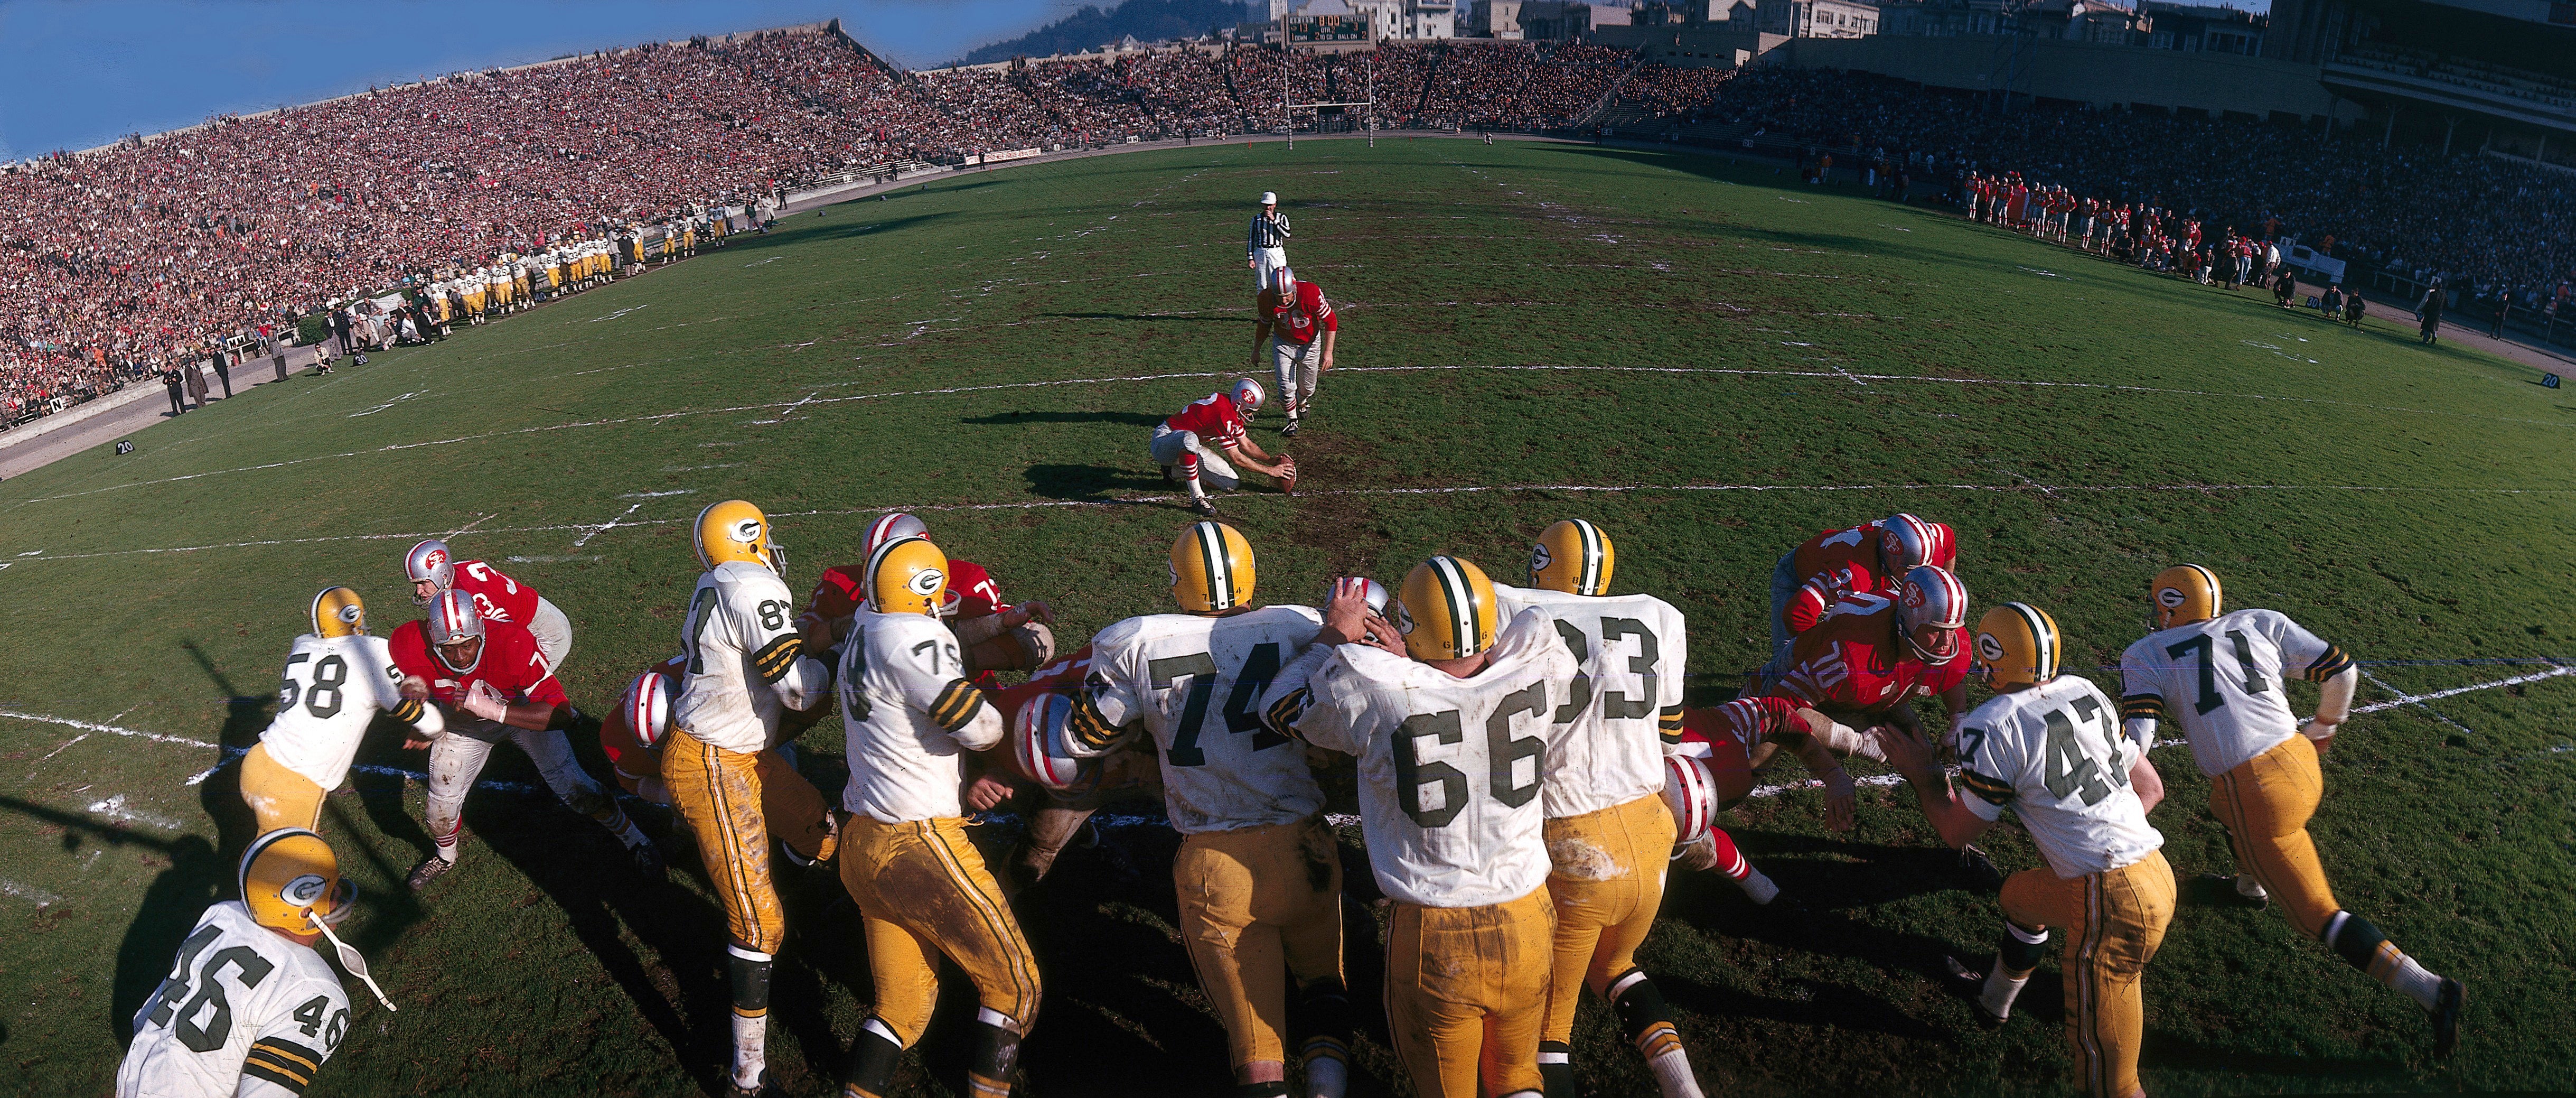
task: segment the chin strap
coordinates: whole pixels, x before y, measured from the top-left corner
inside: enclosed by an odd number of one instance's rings
[[[369,972],[363,957],[359,952],[338,938],[329,925],[307,909],[307,920],[326,938],[332,943],[343,967],[363,982],[386,1008],[390,1012],[398,1012],[398,1008],[393,1004]]]

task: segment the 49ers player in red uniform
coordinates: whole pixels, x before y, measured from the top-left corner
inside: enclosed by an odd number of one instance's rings
[[[1792,699],[1776,697],[1744,697],[1714,708],[1686,708],[1683,712],[1684,731],[1670,754],[1698,759],[1708,772],[1714,787],[1714,812],[1733,807],[1753,791],[1751,752],[1761,745],[1790,745],[1828,792],[1827,827],[1838,833],[1851,827],[1855,784],[1824,742],[1839,738],[1833,719]],[[1758,904],[1768,905],[1780,894],[1777,885],[1749,864],[1728,834],[1712,824],[1701,838],[1683,845],[1674,858],[1688,868],[1721,871]],[[1850,735],[1852,730],[1841,728],[1839,735]]]
[[[453,589],[467,592],[482,615],[488,620],[515,624],[528,631],[536,641],[550,669],[560,669],[572,645],[572,631],[567,616],[532,587],[521,583],[482,560],[458,560],[444,540],[428,539],[416,543],[405,555],[405,569],[415,604],[426,608],[441,592]]]
[[[1296,473],[1294,460],[1282,455],[1274,461],[1248,438],[1245,416],[1261,408],[1266,394],[1257,381],[1246,377],[1237,381],[1230,392],[1211,393],[1155,426],[1149,449],[1167,479],[1186,484],[1194,512],[1209,517],[1218,513],[1206,495],[1206,483],[1228,492],[1239,486],[1239,476],[1228,459],[1240,460],[1246,467],[1278,479],[1283,492],[1293,492]]]
[[[668,808],[676,803],[661,776],[661,757],[687,656],[683,653],[663,662],[632,681],[616,707],[601,719],[598,738],[618,782],[627,792]],[[758,754],[762,813],[770,836],[780,842],[791,860],[801,866],[832,858],[838,834],[821,793],[795,770],[784,743]],[[673,819],[685,827],[685,820],[674,812]]]
[[[1014,605],[1003,603],[1000,589],[987,570],[972,561],[948,559],[948,599],[940,615],[958,637],[967,675],[987,691],[999,690],[997,670],[1034,670],[1054,657],[1053,610],[1044,599]],[[826,568],[797,624],[817,646],[836,647],[849,633],[851,618],[863,600],[862,564]],[[886,541],[913,536],[927,537],[926,526],[915,516],[899,512],[886,514],[870,524],[864,541],[863,560]]]
[[[1872,727],[1891,725],[1911,735],[1923,735],[1910,703],[1915,697],[1940,696],[1953,723],[1965,710],[1965,681],[1972,661],[1963,630],[1968,595],[1953,573],[1934,565],[1920,565],[1907,572],[1896,599],[1856,594],[1844,602],[1814,628],[1796,637],[1787,667],[1775,681],[1749,692],[1790,699],[1815,709],[1857,731],[1863,744]],[[1829,742],[1837,751],[1863,750],[1861,743]],[[1757,767],[1769,757],[1769,750],[1758,750],[1752,761]]]
[[[407,882],[416,891],[453,867],[460,853],[461,805],[497,741],[516,742],[536,765],[547,784],[567,805],[599,822],[624,843],[641,871],[658,877],[664,869],[659,852],[577,761],[563,732],[580,719],[528,631],[512,623],[486,620],[467,592],[448,589],[430,601],[427,618],[398,626],[388,642],[405,698],[435,702],[448,711],[445,734],[431,742],[426,816],[436,851],[412,870]]]
[[[1301,414],[1308,411],[1322,373],[1333,368],[1339,319],[1315,282],[1299,280],[1288,267],[1278,270],[1276,284],[1258,295],[1255,311],[1258,322],[1253,349],[1253,369],[1259,369],[1263,340],[1270,340],[1274,375],[1287,420],[1281,434],[1293,437],[1298,431]]]
[[[1824,531],[1780,557],[1772,578],[1772,656],[1763,673],[1767,682],[1786,670],[1791,641],[1818,623],[1842,601],[1855,594],[1874,594],[1893,599],[1907,570],[1925,563],[1955,571],[1956,539],[1951,527],[1901,512],[1886,519],[1846,529]]]
[[[1092,649],[1089,644],[1033,672],[1028,682],[993,693],[990,698],[1009,730],[1001,744],[973,756],[979,773],[969,781],[962,800],[974,812],[988,811],[1007,802],[1014,803],[1026,826],[1008,857],[1003,880],[1014,892],[1035,885],[1099,807],[1120,796],[1161,804],[1161,771],[1149,744],[1082,761],[1048,752],[1046,746],[1021,733],[1022,709],[1053,695],[1067,700],[1080,691],[1091,665]]]

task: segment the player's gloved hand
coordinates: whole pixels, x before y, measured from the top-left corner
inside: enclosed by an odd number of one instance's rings
[[[473,716],[498,723],[505,720],[508,714],[508,699],[488,683],[478,679],[471,684],[460,701],[460,707]]]

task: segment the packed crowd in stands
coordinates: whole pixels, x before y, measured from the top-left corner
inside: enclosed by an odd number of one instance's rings
[[[953,162],[982,151],[1273,130],[1288,122],[1280,104],[1374,100],[1381,125],[1411,128],[1547,128],[1574,124],[1615,88],[1618,101],[1676,120],[1740,124],[1778,140],[1869,151],[1924,185],[1946,186],[2007,170],[2083,198],[2175,211],[2208,227],[2212,239],[2289,234],[2419,281],[2443,273],[2477,299],[2511,286],[2527,309],[2559,296],[2576,254],[2576,200],[2560,176],[2477,155],[2398,150],[2324,131],[2146,113],[2031,107],[1998,113],[1987,100],[1865,75],[1790,69],[1670,68],[1609,47],[1512,42],[1390,43],[1357,55],[1214,46],[912,74],[893,69],[837,33],[772,32],[591,54],[513,70],[468,73],[28,162],[0,173],[0,426],[118,387],[263,325],[292,332],[296,319],[349,299],[707,207],[748,203],[832,173],[909,161]]]
[[[2375,136],[2202,116],[2027,104],[2000,113],[1990,97],[1933,90],[1883,76],[1763,67],[1724,82],[1698,114],[1713,121],[1751,125],[1772,136],[1817,146],[1869,150],[1895,163],[1911,164],[1920,181],[1954,188],[1968,176],[2017,172],[2032,182],[2110,204],[2157,208],[2205,226],[2214,245],[2230,230],[2264,240],[2286,236],[2421,284],[2440,277],[2483,311],[2511,291],[2516,309],[2540,310],[2566,296],[2576,256],[2576,179],[2468,150],[2445,156],[2430,148],[2383,149]]]

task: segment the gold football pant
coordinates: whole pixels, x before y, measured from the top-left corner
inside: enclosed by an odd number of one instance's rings
[[[956,963],[974,983],[982,1009],[1001,1014],[1025,1036],[1040,1005],[1040,980],[1032,953],[999,888],[957,817],[889,824],[860,813],[843,825],[839,855],[840,878],[861,912],[875,991],[874,1016],[892,1030],[901,1047],[917,1043],[931,1018],[938,994],[937,962],[942,954]]]
[[[2142,975],[2161,943],[2174,910],[2177,890],[2171,869],[2159,851],[2136,863],[2106,872],[2065,880],[2044,866],[2015,873],[2004,884],[2000,901],[2005,917],[2027,931],[2054,929],[2063,935],[2062,969],[2066,1021],[2080,1090],[2094,1098],[2125,1098],[2142,1092],[2136,1066],[2143,1030]]]
[[[1253,1062],[1284,1062],[1288,975],[1301,986],[1323,979],[1338,985],[1342,976],[1341,869],[1334,837],[1319,815],[1299,822],[1187,835],[1177,853],[1173,872],[1183,940],[1199,979],[1226,1028],[1231,1065],[1238,1068]]]
[[[257,833],[262,834],[281,828],[317,829],[320,806],[327,792],[310,780],[278,763],[270,754],[264,743],[255,746],[244,756],[241,769],[241,796],[256,818]]]
[[[1543,1040],[1569,1042],[1581,991],[1587,986],[1608,1003],[1610,982],[1635,967],[1634,953],[1651,930],[1660,902],[1677,826],[1660,796],[1651,795],[1591,813],[1544,822],[1544,835],[1553,870],[1545,885],[1555,911],[1553,972],[1542,1031]]]
[[[1394,903],[1386,958],[1385,1003],[1394,1048],[1423,1098],[1473,1098],[1481,1071],[1489,1096],[1542,1088],[1537,1052],[1553,962],[1553,907],[1544,887],[1516,899],[1480,908],[1432,908],[1401,902]]]
[[[2251,874],[2271,893],[2298,932],[2317,939],[2340,908],[2323,873],[2314,845],[2305,829],[2321,800],[2322,779],[2315,747],[2304,735],[2297,735],[2216,777],[2212,784],[2209,806],[2227,829],[2240,870]]]
[[[728,931],[734,946],[761,954],[774,954],[784,942],[785,918],[771,878],[768,817],[764,810],[765,779],[797,778],[795,784],[805,784],[781,763],[763,764],[775,756],[734,752],[703,743],[683,728],[673,727],[661,758],[662,777],[678,809],[695,836],[704,865],[726,910]],[[806,784],[805,791],[820,828],[821,798]]]

